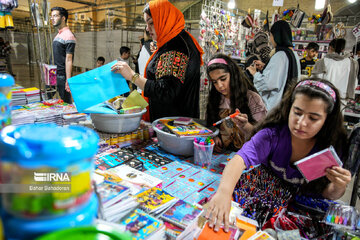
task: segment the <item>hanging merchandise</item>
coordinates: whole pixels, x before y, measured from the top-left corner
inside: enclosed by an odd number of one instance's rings
[[[251,35],[251,28],[245,28],[242,24],[244,21],[244,17],[239,17],[227,10],[227,3],[219,0],[206,1],[202,5],[202,10],[200,16],[200,22],[199,44],[204,50],[203,60],[205,64],[201,67],[200,96],[201,109],[206,109],[207,99],[208,93],[210,89],[208,80],[206,74],[206,64],[212,56],[217,53],[224,53],[234,58],[241,59],[245,58],[244,52],[246,40],[246,36]],[[249,14],[246,21],[249,27],[253,25],[253,19]],[[205,119],[205,112],[200,111],[200,118]]]
[[[276,22],[281,19],[281,17],[279,13],[280,12],[280,8],[277,10],[275,10],[272,16],[272,20],[271,25],[272,25]]]
[[[343,23],[341,22],[337,23],[333,28],[333,30],[335,37],[336,38],[344,38],[346,34],[346,31]]]
[[[39,5],[36,3],[32,3],[30,8],[32,13],[31,15],[32,15],[34,19],[33,18],[34,26],[43,27],[43,22],[41,20],[39,8]]]
[[[298,3],[298,5],[294,12],[290,22],[295,28],[299,28],[300,27],[305,16],[305,12],[301,10],[300,11],[299,5]]]
[[[320,14],[315,15],[313,14],[312,16],[308,18],[308,21],[312,24],[316,24],[320,23],[322,19]]]
[[[13,18],[11,12],[5,12],[5,27],[8,29],[13,29],[14,27]]]
[[[258,9],[254,9],[254,15],[253,20],[254,18],[253,27],[254,28],[259,28],[260,26],[260,20],[261,10]]]
[[[355,26],[352,30],[352,32],[355,37],[356,38],[360,37],[360,21],[359,23],[355,25]]]
[[[321,17],[321,24],[324,25],[328,24],[332,19],[333,17],[333,15],[331,11],[331,7],[329,3],[328,6],[325,8],[323,13]]]
[[[263,25],[265,27],[263,27],[265,32],[269,32],[270,30],[269,22],[268,15],[268,9],[266,15]]]
[[[293,15],[295,10],[293,9],[285,9],[282,14],[282,20],[286,20],[287,21],[291,20],[291,19]]]
[[[5,29],[5,25],[6,27],[5,22],[5,13],[1,11],[0,12],[0,29]]]
[[[13,9],[18,7],[18,0],[1,0],[0,3],[0,11],[12,11]]]
[[[245,27],[248,28],[254,27],[253,26],[254,21],[250,14],[247,14],[247,15],[244,20],[243,20],[241,24]]]

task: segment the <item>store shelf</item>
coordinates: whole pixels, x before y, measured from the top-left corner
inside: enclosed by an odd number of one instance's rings
[[[345,112],[344,113],[345,116],[358,117],[360,118],[360,113]]]
[[[301,52],[306,50],[304,49],[294,49],[294,51],[301,51]],[[327,53],[327,51],[318,51],[318,53]]]
[[[304,43],[315,42],[319,44],[329,44],[330,42],[330,40],[326,41],[322,41],[310,40],[293,40],[293,43],[297,42],[298,43]]]

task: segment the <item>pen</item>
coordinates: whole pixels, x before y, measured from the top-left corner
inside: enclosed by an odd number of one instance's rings
[[[213,124],[213,126],[215,126],[222,123],[223,122],[231,118],[233,118],[240,114],[239,110],[238,112],[237,110],[236,112],[220,120]]]

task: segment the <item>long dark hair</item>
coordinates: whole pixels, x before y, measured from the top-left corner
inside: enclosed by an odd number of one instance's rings
[[[270,31],[274,38],[274,40],[277,46],[282,47],[292,47],[292,33],[291,29],[289,25],[286,21],[282,20],[281,20],[274,23],[271,28]]]
[[[333,48],[336,53],[341,54],[344,49],[345,49],[346,41],[346,40],[342,38],[337,38],[339,39],[333,39],[329,44],[329,46]]]
[[[231,112],[234,112],[237,107],[241,113],[245,113],[248,115],[248,119],[251,124],[256,122],[253,118],[250,111],[248,104],[247,91],[249,90],[253,91],[257,93],[257,91],[250,81],[243,72],[231,58],[223,54],[215,54],[210,60],[217,58],[220,58],[225,60],[227,64],[217,63],[212,64],[207,67],[207,75],[209,78],[209,73],[214,70],[219,69],[223,69],[225,72],[230,74],[230,102]],[[219,111],[219,107],[221,99],[222,94],[218,92],[214,86],[212,86],[208,97],[207,112],[207,125],[210,126],[216,121],[220,120]],[[212,85],[211,80],[210,83]]]
[[[300,85],[300,83],[307,80],[300,81],[299,83],[294,83],[285,94],[281,102],[269,112],[265,119],[256,128],[255,132],[268,127],[273,127],[277,125],[281,125],[288,124],[290,110],[297,94],[304,94],[312,99],[316,98],[321,99],[327,104],[327,117],[322,128],[315,137],[317,138],[317,145],[321,149],[323,149],[333,145],[338,154],[345,156],[346,154],[346,142],[347,136],[343,121],[343,117],[340,109],[341,103],[338,89],[329,81],[320,79],[309,79],[312,80],[324,83],[333,89],[336,95],[336,101],[334,101],[327,91],[319,87],[311,85]]]
[[[293,47],[292,42],[292,34],[290,26],[286,21],[282,20],[275,22],[272,26],[270,31],[273,37],[276,44],[276,52],[280,51],[284,51],[288,59],[288,71],[283,93],[287,92],[286,91],[292,83],[296,82],[298,77],[298,71],[297,64],[298,60],[296,59],[293,51],[289,49],[289,47]]]

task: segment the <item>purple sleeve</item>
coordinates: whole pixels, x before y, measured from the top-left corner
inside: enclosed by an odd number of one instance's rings
[[[270,155],[272,151],[272,144],[274,141],[274,133],[272,129],[266,128],[261,130],[252,137],[249,141],[245,143],[241,149],[237,152],[237,155],[241,156],[243,159],[247,168],[248,168],[252,165],[257,165],[262,163],[265,164],[267,163]]]

